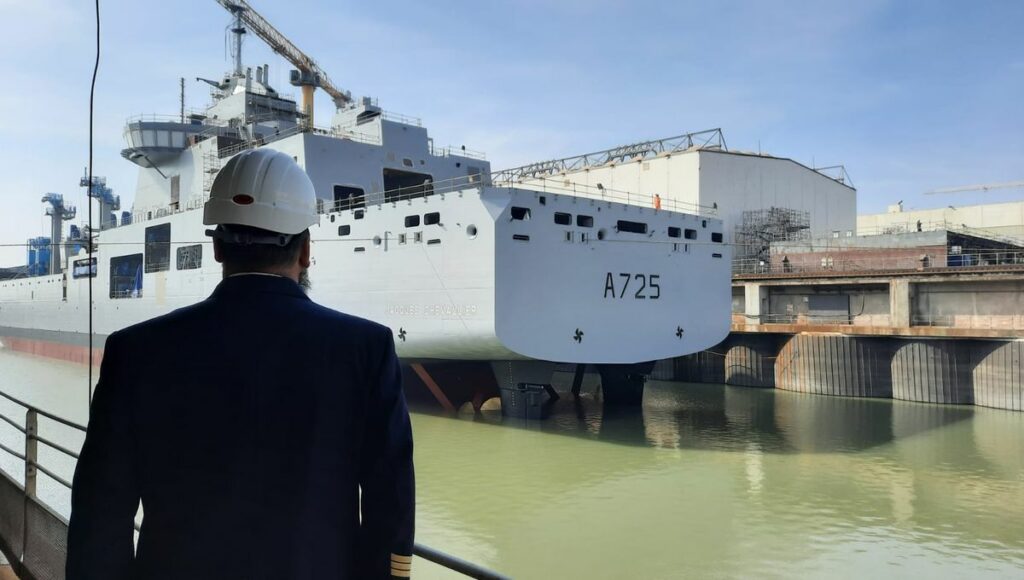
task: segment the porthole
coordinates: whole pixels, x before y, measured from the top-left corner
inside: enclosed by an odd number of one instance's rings
[[[373,240],[373,244],[376,246],[380,246],[382,242],[381,237],[379,236],[374,236]]]
[[[469,225],[466,229],[466,235],[471,239],[475,239],[478,233],[477,227],[474,225]]]
[[[599,229],[597,234],[598,240],[604,240],[606,236],[606,229],[604,228],[600,228],[602,229]]]

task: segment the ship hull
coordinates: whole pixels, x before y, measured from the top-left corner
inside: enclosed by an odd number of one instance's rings
[[[707,218],[571,196],[481,185],[463,190],[327,213],[313,229],[312,299],[326,306],[383,323],[394,330],[399,357],[418,360],[529,360],[605,364],[635,363],[684,355],[712,346],[728,333],[729,292],[728,247],[710,243],[710,235],[721,223]],[[94,348],[101,349],[104,337],[119,329],[206,298],[222,278],[197,210],[186,210],[105,231],[96,252],[95,275],[92,279]],[[7,348],[87,363],[88,359],[89,276],[85,254],[69,258],[65,274],[0,282],[0,329]],[[703,240],[680,241],[667,235],[669,228],[694,230]],[[126,281],[124,263],[138,264],[138,275]],[[159,233],[169,235],[169,251],[160,249]],[[643,231],[625,231],[623,224],[643,224]],[[186,349],[188,345],[154,345],[154,349]]]

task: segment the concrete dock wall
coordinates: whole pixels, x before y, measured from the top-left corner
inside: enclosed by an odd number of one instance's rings
[[[935,340],[901,340],[892,357],[893,398],[910,401],[950,404],[973,404],[974,400],[971,384],[970,359],[970,345],[961,344],[967,341]]]
[[[991,343],[976,346],[972,353],[974,359],[971,371],[974,404],[988,407],[1024,411],[1024,356],[1024,341],[1018,340],[1009,342]]]
[[[724,359],[724,382],[729,385],[759,387],[775,387],[775,362],[779,349],[779,340],[777,336],[771,335],[739,335],[728,341],[727,340]]]
[[[780,350],[775,366],[776,388],[801,392],[830,395],[861,397],[892,397],[892,377],[888,362],[890,358],[891,347],[888,340],[837,335],[799,334],[791,337]]]
[[[815,394],[856,397],[891,398],[909,401],[961,405],[973,404],[1004,409],[1024,411],[1024,341],[923,338],[863,337],[824,333],[776,334],[768,333],[734,333],[711,350],[659,364],[659,379],[689,382],[723,383],[736,386],[769,387]]]

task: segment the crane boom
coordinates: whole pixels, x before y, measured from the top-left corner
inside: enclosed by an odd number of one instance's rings
[[[243,23],[275,52],[283,57],[299,70],[299,82],[292,80],[294,84],[306,87],[320,87],[333,98],[335,105],[339,108],[352,101],[351,95],[335,86],[324,71],[307,55],[256,11],[244,0],[217,0],[218,3]],[[311,114],[312,102],[306,104],[307,114]],[[311,97],[311,91],[307,96]]]
[[[975,191],[986,191],[994,189],[1015,188],[1024,188],[1024,180],[1019,181],[974,185],[959,187],[939,189],[924,192],[927,194],[945,194]]]

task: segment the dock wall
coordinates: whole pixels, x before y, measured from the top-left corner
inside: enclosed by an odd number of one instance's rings
[[[738,386],[764,387],[824,395],[881,398],[944,404],[973,405],[1024,411],[1024,340],[1009,340],[858,336],[807,332],[796,334],[750,333],[734,332],[724,341],[710,350],[659,364],[659,379],[692,382],[722,383]]]

